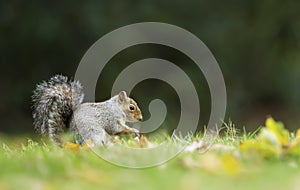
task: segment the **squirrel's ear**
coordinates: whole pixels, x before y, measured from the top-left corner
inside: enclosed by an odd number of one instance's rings
[[[121,103],[122,102],[127,98],[127,95],[125,91],[121,91],[118,95],[118,97]]]

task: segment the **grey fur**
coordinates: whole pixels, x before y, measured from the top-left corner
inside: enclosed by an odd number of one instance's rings
[[[134,122],[142,119],[142,115],[140,110],[135,101],[127,96],[126,92],[124,91],[106,101],[97,103],[87,103],[81,104],[84,96],[81,84],[77,81],[70,81],[67,77],[60,75],[56,75],[47,82],[43,81],[42,83],[37,85],[32,97],[33,101],[33,111],[34,127],[36,131],[43,135],[48,135],[52,140],[58,144],[61,144],[60,135],[68,125],[79,138],[79,141],[82,145],[87,140],[91,140],[95,145],[105,144],[111,141],[111,135],[122,133],[133,133],[139,137],[139,131],[129,127],[124,122]],[[129,109],[130,106],[135,106],[134,110]],[[70,123],[68,121],[70,117]]]
[[[139,131],[135,129],[128,127],[124,122],[129,120],[127,119],[132,117],[130,113],[125,114],[124,109],[124,104],[129,104],[129,101],[133,101],[131,98],[125,97],[124,102],[119,102],[119,95],[117,95],[104,102],[94,103],[85,103],[80,105],[75,111],[71,120],[70,126],[72,131],[79,135],[79,141],[81,144],[86,142],[84,141],[90,139],[94,144],[105,144],[111,141],[111,135],[119,134],[127,130],[134,133],[138,135]],[[131,123],[138,120],[132,120]]]
[[[48,135],[53,141],[57,143],[61,143],[59,136],[63,132],[67,125],[68,120],[71,116],[73,111],[82,103],[84,96],[81,84],[77,81],[70,81],[67,77],[60,75],[56,75],[48,81],[44,81],[37,85],[36,89],[34,90],[32,98],[33,102],[33,111],[34,127],[37,132],[43,135]]]

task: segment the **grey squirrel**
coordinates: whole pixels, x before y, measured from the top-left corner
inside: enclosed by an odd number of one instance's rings
[[[112,134],[113,135],[124,133],[132,133],[139,137],[139,131],[136,129],[128,127],[125,122],[132,122],[141,121],[143,117],[140,109],[137,104],[132,98],[128,97],[125,91],[122,91],[117,95],[104,102],[82,103],[84,97],[83,88],[79,81],[69,80],[66,76],[60,75],[56,75],[49,80],[38,84],[32,95],[34,127],[36,131],[43,135],[47,135],[56,143],[60,145],[62,144],[60,137],[65,128],[69,127],[79,138],[79,143],[84,144],[88,140],[97,145],[109,142]]]

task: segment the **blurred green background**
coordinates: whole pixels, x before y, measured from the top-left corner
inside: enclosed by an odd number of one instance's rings
[[[294,0],[272,0],[261,1],[257,0],[199,1],[156,0],[106,1],[17,1],[0,0],[0,61],[1,65],[0,84],[0,132],[13,134],[33,132],[30,106],[31,102],[30,97],[36,84],[42,80],[46,80],[57,73],[74,76],[77,66],[87,49],[104,34],[122,26],[138,22],[152,21],[170,23],[186,29],[194,34],[204,42],[212,52],[217,60],[223,72],[227,88],[228,101],[226,121],[230,118],[239,128],[245,126],[247,130],[252,130],[265,120],[266,116],[270,115],[286,123],[289,129],[299,128],[300,98],[300,1]],[[205,79],[201,73],[188,58],[173,49],[156,45],[141,45],[124,50],[113,58],[100,77],[97,87],[97,100],[102,100],[109,97],[112,80],[122,68],[136,60],[149,57],[157,57],[170,60],[186,71],[194,82],[200,96],[201,108],[200,127],[206,123],[210,110],[210,96]],[[178,112],[174,111],[179,106],[177,96],[168,96],[174,90],[166,84],[155,81],[145,81],[138,85],[132,95],[136,98],[147,116],[147,103],[154,97],[160,97],[165,98],[168,109],[170,125],[176,124]],[[142,90],[144,85],[150,87],[157,83],[156,88],[150,91]]]

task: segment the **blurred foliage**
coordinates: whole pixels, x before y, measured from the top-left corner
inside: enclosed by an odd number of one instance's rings
[[[292,0],[282,1],[278,0],[252,1],[241,0],[217,1],[181,1],[177,0],[161,1],[157,0],[105,1],[15,1],[1,0],[0,5],[0,60],[1,64],[0,87],[0,132],[32,132],[31,122],[30,97],[35,84],[57,73],[73,76],[81,58],[89,47],[99,38],[112,30],[125,25],[138,22],[151,21],[170,23],[186,29],[198,36],[210,49],[218,61],[223,72],[227,86],[228,98],[228,104],[227,115],[240,126],[256,126],[264,120],[267,115],[272,115],[288,124],[292,128],[296,128],[300,122],[296,119],[300,112],[300,90],[299,86],[300,72],[300,13],[300,1]],[[155,47],[140,47],[130,57],[123,52],[117,63],[128,63],[134,58],[143,58],[154,56],[172,60],[186,71],[192,78],[200,95],[201,108],[204,115],[203,121],[207,120],[210,108],[208,89],[203,77],[194,67],[187,64],[188,59],[172,50],[154,51]],[[108,98],[110,85],[99,83],[97,97],[100,100]],[[125,65],[118,64],[106,69],[113,74]],[[163,92],[164,88],[157,85],[158,90]],[[137,91],[137,98],[141,98]]]
[[[254,138],[250,138],[240,143],[240,150],[245,153],[246,152],[251,154],[248,155],[253,155],[257,154],[262,157],[267,158],[282,157],[287,156],[292,156],[299,157],[300,149],[300,129],[298,129],[296,134],[292,133],[285,129],[283,123],[277,122],[272,118],[268,118],[266,121],[266,126],[261,128],[258,135]]]
[[[143,137],[138,141],[122,136],[114,139],[116,143],[108,147],[95,147],[91,150],[92,145],[91,141],[83,146],[67,142],[63,148],[55,146],[45,139],[37,141],[18,137],[0,139],[0,189],[100,189],[142,189],[188,189],[230,189],[299,189],[299,175],[300,133],[291,133],[284,129],[283,123],[267,118],[266,126],[256,133],[237,133],[232,124],[228,126],[226,135],[218,137],[213,145],[208,147],[206,143],[197,137],[186,139],[185,148],[182,152],[171,159],[154,167],[130,169],[113,164],[102,157],[103,153],[111,154],[110,161],[114,157],[134,163],[142,162],[147,163],[149,159],[165,158],[168,153],[164,151],[153,154],[149,157],[145,152],[128,157],[129,152],[124,146],[139,149],[148,148],[154,148],[165,143],[170,143],[168,147],[182,149],[182,140],[168,140],[161,142]],[[209,148],[205,153],[201,150]],[[97,149],[101,152],[97,157]]]

